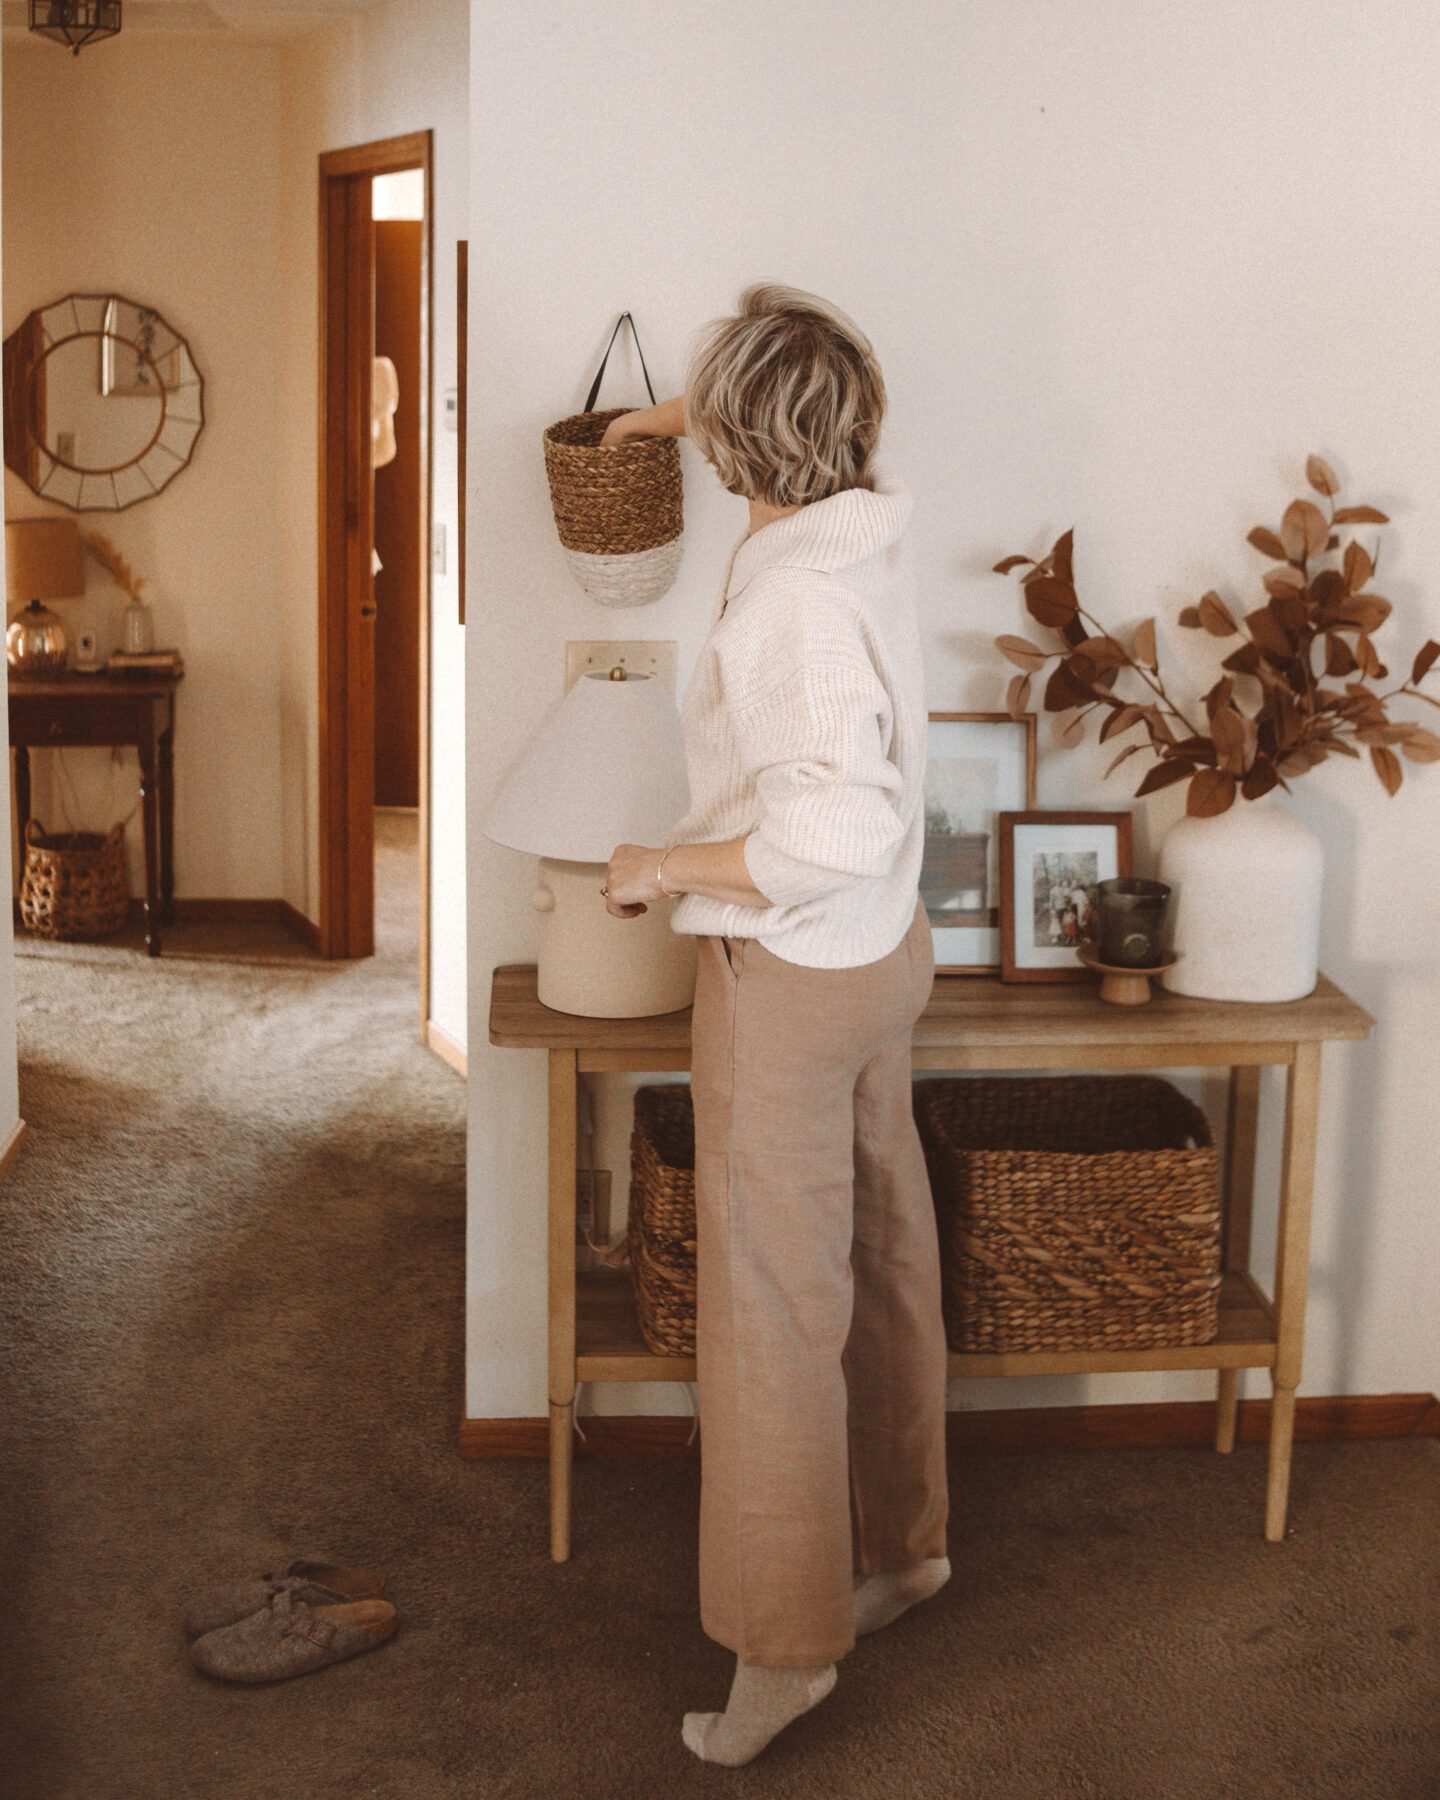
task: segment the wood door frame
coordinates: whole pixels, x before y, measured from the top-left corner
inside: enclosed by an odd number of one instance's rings
[[[373,485],[370,479],[370,359],[332,355],[332,344],[352,333],[373,343],[373,236],[360,228],[356,196],[368,193],[368,177],[419,168],[424,182],[424,226],[421,243],[419,661],[420,1026],[423,1038],[429,1015],[431,509],[433,480],[434,278],[433,132],[425,130],[327,152],[319,157],[318,508],[319,942],[323,957],[342,958],[373,954],[373,733],[351,733],[357,698],[353,648],[368,625],[354,601],[357,590],[369,593],[369,552],[373,538]],[[370,280],[358,280],[362,249]],[[363,766],[367,735],[371,766]]]

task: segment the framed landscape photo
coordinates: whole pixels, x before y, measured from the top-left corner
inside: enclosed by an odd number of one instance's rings
[[[1000,968],[1001,878],[998,823],[1002,812],[1035,807],[1036,723],[1033,713],[1014,719],[1007,713],[930,713],[924,801],[925,821],[924,854],[919,885],[932,933],[937,974],[986,974]]]
[[[1077,982],[1093,979],[1076,954],[1081,945],[1095,941],[1097,929],[1097,887],[1102,880],[1131,875],[1132,820],[1129,811],[1032,811],[1005,812],[1000,819],[1001,974],[1003,980],[1022,982]]]

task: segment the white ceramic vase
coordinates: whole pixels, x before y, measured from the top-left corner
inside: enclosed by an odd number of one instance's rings
[[[1172,887],[1171,938],[1178,961],[1161,981],[1171,992],[1215,1000],[1258,1002],[1290,1001],[1311,993],[1317,981],[1323,865],[1319,836],[1279,804],[1268,798],[1252,802],[1238,800],[1224,813],[1212,818],[1181,817],[1160,846],[1159,878]]]

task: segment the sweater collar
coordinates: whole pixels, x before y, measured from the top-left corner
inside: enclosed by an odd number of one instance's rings
[[[805,506],[743,537],[732,552],[721,604],[736,596],[762,570],[775,567],[799,567],[832,573],[862,562],[898,541],[913,510],[913,497],[903,485],[877,472],[874,489],[852,488]]]

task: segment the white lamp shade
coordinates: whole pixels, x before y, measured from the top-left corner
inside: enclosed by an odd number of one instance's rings
[[[605,674],[586,673],[577,680],[506,775],[481,827],[494,842],[539,856],[588,863],[606,863],[618,842],[653,843],[664,837],[689,808],[681,727],[673,701],[658,678],[638,674],[618,681]]]

